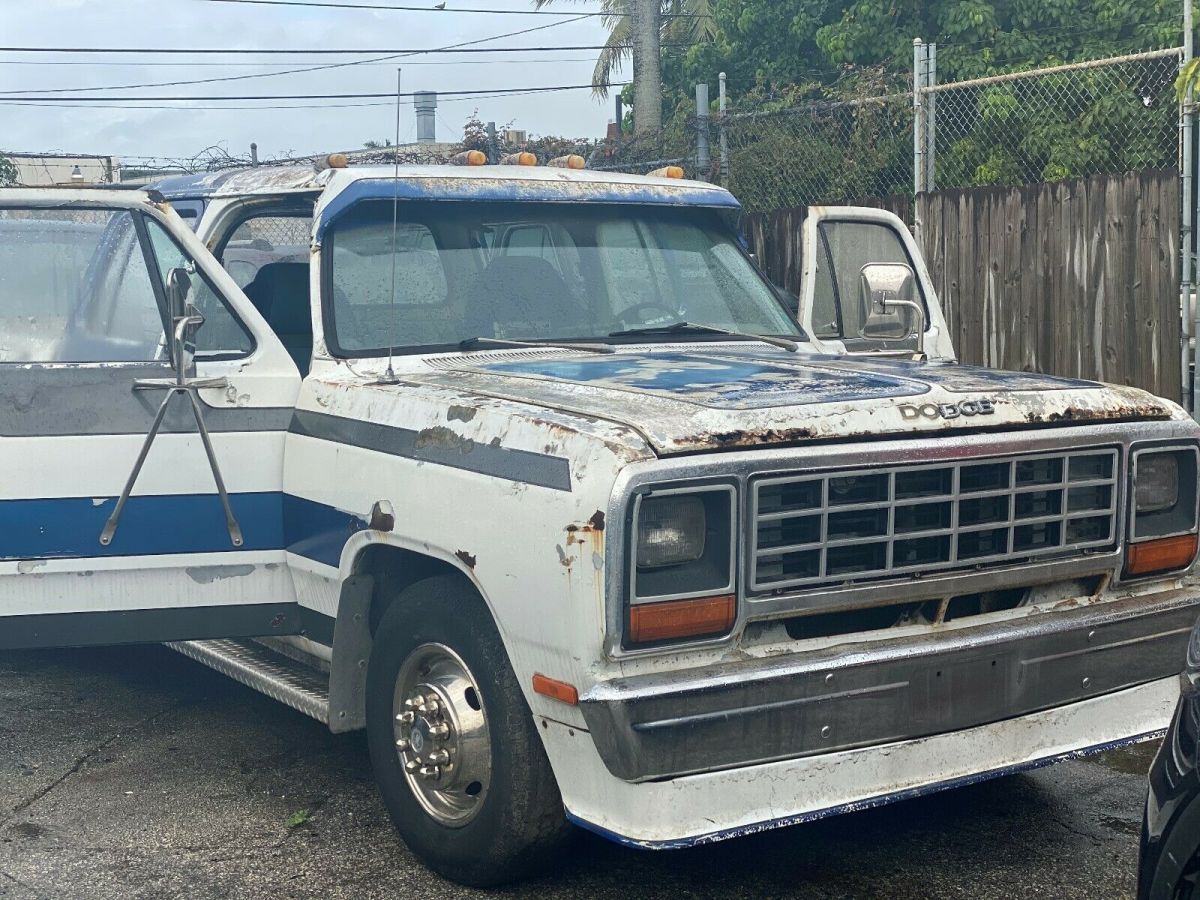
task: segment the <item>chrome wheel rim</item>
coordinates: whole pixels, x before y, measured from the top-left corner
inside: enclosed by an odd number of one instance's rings
[[[459,827],[471,821],[481,808],[489,786],[491,771],[491,750],[486,715],[476,679],[460,656],[447,646],[429,642],[414,649],[400,667],[393,696],[393,727],[396,756],[412,793],[427,814],[443,825]]]

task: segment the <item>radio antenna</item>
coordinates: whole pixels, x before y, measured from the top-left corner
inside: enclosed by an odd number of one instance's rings
[[[398,189],[400,133],[401,79],[402,69],[397,67],[395,123],[395,141],[393,147],[394,170],[391,245],[391,258],[390,322],[388,340],[388,360],[386,372],[383,381],[390,384],[398,384],[393,365],[394,348],[397,329],[396,308],[397,243],[398,239]]]

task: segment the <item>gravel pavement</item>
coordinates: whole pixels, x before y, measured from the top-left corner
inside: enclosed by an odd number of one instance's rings
[[[584,834],[539,879],[492,894],[447,883],[421,866],[394,833],[374,787],[362,735],[332,736],[323,726],[168,650],[154,647],[0,653],[0,897],[7,898],[404,898],[527,897],[550,898],[778,898],[890,897],[899,898],[1132,897],[1146,771],[1155,748],[1146,745],[910,801],[687,851],[632,851]]]

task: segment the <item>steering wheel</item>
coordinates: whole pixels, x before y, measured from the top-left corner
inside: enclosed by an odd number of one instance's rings
[[[657,311],[674,321],[679,319],[679,312],[661,303],[653,301],[643,301],[632,305],[622,310],[616,318],[623,326],[651,324],[649,320],[641,314],[644,310]],[[630,315],[637,315],[636,320],[631,320]]]

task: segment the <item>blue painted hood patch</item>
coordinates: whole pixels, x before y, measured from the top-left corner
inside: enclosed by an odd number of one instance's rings
[[[500,375],[556,380],[581,385],[648,394],[715,408],[746,409],[916,396],[929,391],[922,381],[879,373],[846,370],[838,371],[802,363],[787,365],[750,358],[682,352],[658,352],[651,354],[618,354],[568,359],[534,359],[486,363],[469,367],[474,371]]]

